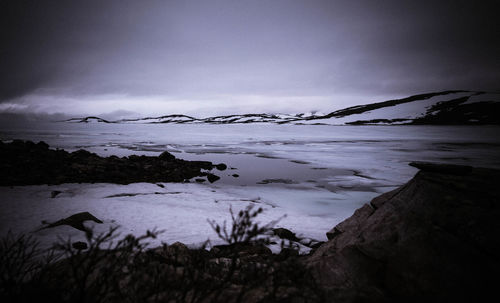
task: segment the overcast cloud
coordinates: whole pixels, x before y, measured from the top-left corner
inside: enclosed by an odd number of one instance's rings
[[[411,94],[450,89],[463,89],[496,91],[500,89],[500,51],[499,18],[492,1],[206,1],[18,1],[12,0],[1,3],[0,112],[19,113],[39,112],[78,115],[114,113],[118,116],[186,113],[199,116],[248,112],[301,112],[313,110],[328,111],[347,106],[378,101],[393,97],[404,97]]]

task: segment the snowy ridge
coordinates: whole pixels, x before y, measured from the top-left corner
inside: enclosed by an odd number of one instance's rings
[[[114,123],[107,120],[98,117],[92,116],[88,116],[90,117],[80,118],[72,118],[65,121],[65,122],[74,123],[89,123],[93,122],[110,123]]]
[[[471,91],[443,91],[416,95],[405,98],[349,107],[326,114],[312,112],[293,114],[241,114],[200,118],[179,114],[133,119],[126,119],[110,121],[97,117],[73,118],[65,121],[69,122],[86,123],[92,122],[111,123],[136,123],[140,124],[161,123],[189,124],[194,123],[223,124],[266,123],[306,125],[393,125],[416,124],[500,124],[500,118],[493,113],[500,111],[500,93],[490,93]]]

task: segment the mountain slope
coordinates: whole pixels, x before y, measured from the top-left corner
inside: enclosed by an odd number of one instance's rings
[[[445,92],[417,95],[402,99],[387,101],[365,105],[352,107],[336,111],[321,117],[317,117],[300,122],[300,124],[322,124],[345,125],[385,125],[408,124],[500,124],[499,118],[496,114],[500,105],[500,94],[478,92],[460,91],[447,91]]]
[[[336,117],[338,118],[355,114],[359,114],[378,109],[388,107],[395,106],[401,104],[422,100],[426,100],[433,97],[446,95],[460,93],[469,93],[466,91],[444,91],[442,92],[414,95],[406,98],[391,100],[375,103],[365,105],[355,106],[333,112],[329,114],[324,116],[324,118]]]
[[[201,118],[178,114],[132,119],[125,119],[113,121],[109,121],[96,117],[74,118],[65,121],[84,123],[94,122],[113,123],[165,123],[188,124],[194,123],[225,124],[263,123],[310,125],[323,124],[330,125],[386,125],[431,124],[435,125],[452,124],[500,124],[500,116],[495,114],[500,112],[500,93],[489,93],[472,91],[454,90],[414,95],[406,98],[385,101],[351,107],[331,112],[325,115],[316,113],[282,114],[271,114],[267,113],[253,114],[230,115]]]

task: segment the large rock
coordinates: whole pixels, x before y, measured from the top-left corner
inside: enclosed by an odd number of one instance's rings
[[[307,261],[318,282],[328,293],[328,297],[337,302],[422,302],[483,301],[490,296],[494,297],[500,272],[500,193],[500,171],[456,166],[419,163],[415,165],[422,169],[413,179],[401,187],[378,197],[355,212],[353,216],[339,224],[327,234],[330,240],[320,247]]]
[[[285,228],[275,228],[272,230],[274,234],[275,235],[282,239],[286,239],[292,241],[298,241],[298,240],[295,234],[291,231]]]
[[[68,217],[57,221],[53,223],[49,223],[48,225],[41,228],[42,229],[51,228],[63,225],[67,225],[79,230],[84,231],[88,231],[89,229],[82,224],[86,221],[93,221],[97,223],[102,224],[103,222],[88,212],[81,212],[72,215]]]

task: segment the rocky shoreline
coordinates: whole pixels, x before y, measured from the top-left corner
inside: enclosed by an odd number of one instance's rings
[[[115,156],[103,157],[85,150],[79,150],[71,153],[60,149],[50,149],[48,144],[42,141],[36,144],[30,141],[13,140],[9,143],[0,142],[0,186],[50,184],[75,183],[109,183],[126,184],[138,182],[188,182],[192,177],[213,182],[217,181],[220,177],[207,171],[214,169],[223,170],[227,168],[225,164],[216,164],[206,161],[188,161],[180,159],[165,151],[157,157],[132,155],[128,157],[119,157]]]
[[[327,233],[329,240],[305,261],[314,272],[317,280],[333,302],[464,302],[485,301],[495,295],[500,268],[500,174],[499,170],[453,165],[444,165],[418,162],[410,164],[420,169],[416,176],[403,186],[375,198]]]

